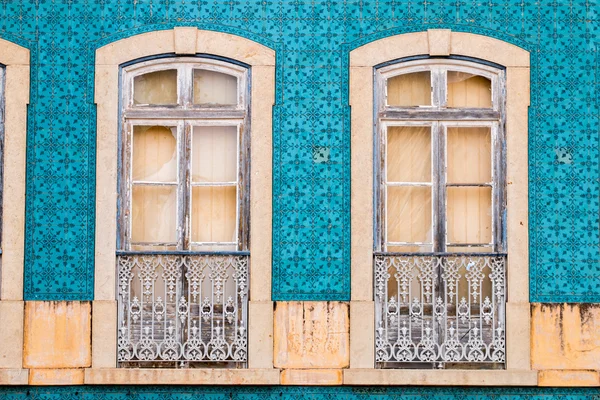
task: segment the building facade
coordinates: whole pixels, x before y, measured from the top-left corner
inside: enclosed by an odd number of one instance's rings
[[[0,319],[0,395],[4,398],[52,398],[331,397],[392,397],[591,398],[600,396],[600,34],[600,3],[593,1],[361,1],[17,0],[0,2],[0,118],[2,176]]]

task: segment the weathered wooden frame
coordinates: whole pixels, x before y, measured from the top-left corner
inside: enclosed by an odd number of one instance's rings
[[[242,66],[232,60],[226,60],[203,57],[171,57],[135,63],[123,67],[121,74],[121,121],[120,162],[118,211],[119,219],[118,250],[130,251],[132,245],[148,247],[174,246],[178,251],[185,250],[190,251],[192,246],[210,245],[215,246],[223,245],[234,246],[239,251],[249,250],[250,195],[250,126],[248,117],[250,108],[250,97],[249,66]],[[177,232],[176,243],[131,243],[131,201],[133,185],[170,186],[177,186]],[[191,182],[193,128],[198,126],[236,126],[238,133],[237,155],[238,153],[237,178],[236,182],[203,184]],[[156,182],[134,182],[131,175],[131,165],[133,150],[132,132],[134,126],[147,126],[150,125],[177,127],[177,142],[178,174],[176,183]],[[191,239],[191,194],[194,186],[235,186],[237,194],[236,217],[236,240],[232,242],[194,243]],[[210,106],[194,105],[193,100],[193,72],[198,69],[209,70],[236,77],[238,83],[237,100],[236,105]],[[163,70],[177,70],[178,104],[168,105],[144,105],[134,104],[134,79],[138,76]]]
[[[506,235],[505,226],[505,171],[506,165],[504,132],[505,118],[505,83],[504,70],[501,66],[494,67],[478,63],[474,60],[462,59],[423,57],[419,59],[400,60],[375,67],[374,74],[376,92],[375,94],[377,118],[374,145],[374,186],[374,252],[385,252],[388,245],[397,247],[430,245],[433,253],[445,253],[447,246],[474,247],[492,247],[493,252],[504,252]],[[445,211],[447,207],[446,194],[447,188],[452,186],[461,187],[473,186],[480,187],[492,187],[492,243],[448,244]],[[387,215],[386,192],[389,185],[398,186],[430,186],[432,191],[432,243],[392,243],[387,240]],[[491,132],[491,160],[492,171],[491,182],[483,184],[447,184],[446,179],[447,128],[454,127],[489,127]],[[388,182],[386,177],[387,153],[387,130],[388,126],[415,126],[430,127],[432,159],[431,184],[408,182]],[[490,80],[492,108],[446,108],[447,94],[447,75],[448,71],[457,71],[485,77]],[[431,106],[407,107],[391,106],[387,104],[387,82],[391,77],[423,71],[431,72]]]

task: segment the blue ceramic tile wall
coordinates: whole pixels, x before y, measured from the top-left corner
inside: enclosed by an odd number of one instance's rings
[[[599,176],[598,53],[600,38],[600,0],[514,0],[492,1],[470,0],[45,0],[0,0],[0,37],[30,48],[32,59],[27,155],[25,298],[31,300],[89,300],[93,298],[95,158],[95,107],[93,103],[94,50],[99,46],[138,33],[186,25],[238,34],[277,49],[277,103],[274,114],[273,257],[273,298],[277,300],[348,300],[350,296],[350,147],[347,62],[349,50],[367,42],[390,35],[433,28],[444,28],[487,35],[525,47],[532,52],[532,86],[530,116],[530,209],[531,301],[600,301]]]
[[[193,399],[206,400],[329,400],[333,399],[346,400],[365,400],[369,399],[386,400],[417,400],[424,399],[447,400],[470,399],[487,400],[517,400],[521,399],[538,400],[599,400],[600,396],[598,390],[593,388],[585,389],[523,388],[412,388],[408,387],[386,388],[340,387],[198,387],[116,386],[74,386],[69,387],[5,387],[0,390],[0,400],[90,400],[94,399],[111,400],[189,400]]]

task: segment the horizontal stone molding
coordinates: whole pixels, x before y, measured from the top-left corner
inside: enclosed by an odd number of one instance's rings
[[[84,383],[92,385],[174,385],[278,385],[280,381],[280,371],[276,369],[221,369],[217,368],[185,369],[137,369],[115,368],[91,368],[85,370]]]
[[[84,369],[31,369],[29,372],[29,385],[50,386],[82,385],[84,381]]]
[[[431,386],[536,386],[538,382],[538,371],[520,370],[433,370],[399,369],[346,369],[344,373],[343,385],[361,385],[376,386],[380,385]]]
[[[0,385],[27,385],[28,383],[29,369],[0,369]]]
[[[341,385],[343,382],[343,369],[287,369],[281,371],[281,385],[317,385],[321,386],[328,385]]]
[[[600,387],[600,372],[593,370],[545,370],[543,371],[539,371],[538,384],[542,387]]]

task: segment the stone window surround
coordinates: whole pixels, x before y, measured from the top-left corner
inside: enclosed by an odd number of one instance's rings
[[[351,247],[350,368],[344,372],[344,384],[369,385],[385,384],[458,385],[537,385],[537,373],[530,368],[530,325],[528,231],[528,118],[530,71],[530,53],[514,45],[485,36],[442,29],[435,29],[422,32],[402,34],[374,41],[350,51],[350,85],[352,169],[351,186],[351,220],[352,232]],[[421,55],[439,56],[460,55],[493,62],[506,67],[507,222],[507,249],[509,255],[507,269],[507,303],[506,307],[507,359],[506,370],[479,370],[475,371],[443,370],[374,369],[374,341],[375,325],[373,289],[373,130],[374,66],[401,58]]]
[[[30,53],[28,49],[6,40],[0,39],[0,64],[5,65],[5,92],[4,151],[3,158],[4,168],[3,189],[2,250],[1,285],[0,290],[0,344],[0,383],[13,384],[27,384],[27,371],[22,369],[23,361],[23,342],[24,304],[23,300],[25,192],[27,117],[27,107],[29,103],[30,83]]]
[[[96,224],[95,269],[95,296],[92,305],[92,367],[86,370],[84,383],[93,384],[148,384],[153,383],[186,384],[279,384],[279,371],[273,368],[273,305],[271,300],[272,140],[272,107],[275,101],[275,51],[260,44],[235,35],[198,29],[194,27],[177,27],[171,30],[154,31],[137,35],[105,45],[96,51],[95,100],[97,108]],[[251,124],[251,232],[251,249],[249,320],[248,345],[248,369],[200,369],[186,370],[136,369],[116,368],[117,331],[116,272],[115,262],[117,225],[117,159],[119,116],[119,81],[120,65],[129,61],[160,54],[190,55],[199,54],[211,54],[243,62],[251,66],[251,98],[252,103]]]

